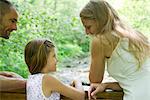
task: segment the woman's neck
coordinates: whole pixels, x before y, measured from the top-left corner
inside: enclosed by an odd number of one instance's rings
[[[114,49],[117,45],[120,39],[121,38],[117,35],[118,34],[112,31],[111,33],[105,33],[103,37],[104,37],[104,41],[106,41],[109,47],[110,45],[113,51]]]

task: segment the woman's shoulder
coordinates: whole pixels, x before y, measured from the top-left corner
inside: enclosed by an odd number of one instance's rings
[[[100,46],[106,44],[106,42],[105,40],[104,37],[101,36],[94,36],[94,37],[92,37],[92,44],[95,44],[95,45],[100,45]],[[101,45],[100,44],[101,44]]]
[[[92,48],[97,49],[101,49],[101,50],[109,46],[106,45],[108,45],[106,41],[104,41],[106,40],[101,37],[98,37],[96,36],[92,38],[91,44]]]

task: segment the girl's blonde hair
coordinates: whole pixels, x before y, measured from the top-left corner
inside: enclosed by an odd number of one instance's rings
[[[35,74],[40,73],[43,68],[47,63],[47,60],[51,50],[55,47],[53,43],[51,41],[43,39],[44,40],[40,39],[35,39],[37,40],[33,40],[28,43],[25,48],[25,61],[31,74]]]
[[[129,27],[123,23],[117,14],[117,13],[106,1],[102,0],[90,0],[85,7],[81,10],[80,15],[81,18],[84,19],[92,19],[96,20],[97,23],[99,28],[99,32],[94,35],[109,33],[115,32],[116,34],[117,32],[118,38],[123,37],[125,37],[129,39],[129,49],[128,51],[132,53],[138,61],[139,63],[139,67],[140,67],[142,63],[145,59],[146,58],[150,55],[150,45],[147,37],[146,37],[141,33]]]

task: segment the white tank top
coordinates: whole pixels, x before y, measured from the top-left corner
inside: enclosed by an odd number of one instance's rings
[[[138,63],[134,56],[129,51],[129,40],[127,38],[122,38],[113,52],[111,57],[108,59],[107,68],[108,72],[110,75],[111,76],[118,81],[120,85],[123,89],[124,93],[124,99],[122,100],[150,100],[150,65],[150,57],[146,59],[144,63],[142,65],[140,69],[136,69],[138,68]]]

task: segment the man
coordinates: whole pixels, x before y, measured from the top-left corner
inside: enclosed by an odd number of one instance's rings
[[[17,26],[16,23],[17,25],[18,14],[16,10],[10,2],[5,0],[0,0],[0,36],[6,39],[9,39],[10,34],[13,30],[17,30]]]
[[[13,30],[17,30],[17,26],[18,14],[15,8],[9,1],[5,0],[0,0],[0,37],[7,39],[9,39],[10,34]],[[18,89],[25,88],[26,80],[21,77],[20,75],[16,74],[17,73],[3,71],[3,73],[1,70],[0,75],[0,91],[5,91],[14,89]]]

